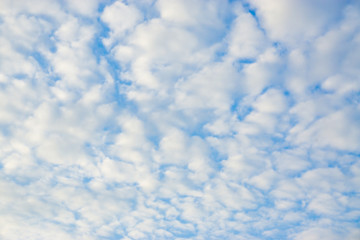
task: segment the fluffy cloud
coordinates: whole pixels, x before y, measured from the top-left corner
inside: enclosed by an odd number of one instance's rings
[[[341,11],[344,7],[346,3],[339,0],[334,0],[330,2],[321,0],[315,2],[306,0],[307,1],[294,0],[288,1],[282,0],[272,3],[262,0],[249,1],[249,3],[255,7],[257,11],[256,12],[263,26],[271,38],[276,41],[284,41],[288,43],[301,43],[308,40],[313,40],[313,38],[318,36],[322,33],[341,17],[342,12]]]
[[[360,5],[355,1],[284,1],[180,1],[176,0],[110,1],[91,0],[85,5],[79,1],[0,1],[0,212],[0,239],[239,239],[359,239],[359,184],[360,180],[359,73],[360,36],[359,27]]]

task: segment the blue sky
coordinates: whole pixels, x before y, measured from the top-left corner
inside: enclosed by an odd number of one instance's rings
[[[73,1],[69,0],[0,0],[0,238],[5,240],[74,239],[98,240],[103,239],[225,239],[358,240],[360,236],[360,6],[357,0],[246,0],[240,1],[212,0],[131,0],[124,1],[102,0]]]

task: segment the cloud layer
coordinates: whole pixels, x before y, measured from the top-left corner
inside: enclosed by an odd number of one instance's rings
[[[354,240],[360,238],[360,7],[357,1],[330,0],[228,1],[212,0],[162,0],[120,1],[100,0],[82,1],[18,0],[1,0],[0,8],[0,239],[34,239],[235,239]]]

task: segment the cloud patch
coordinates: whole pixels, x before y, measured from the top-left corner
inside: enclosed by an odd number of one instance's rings
[[[355,1],[302,1],[298,0],[269,2],[261,0],[247,1],[161,1],[90,1],[85,5],[79,1],[15,1],[3,0],[0,6],[0,239],[7,239],[204,239],[359,239],[360,140],[359,77],[360,34],[359,27],[360,5]]]

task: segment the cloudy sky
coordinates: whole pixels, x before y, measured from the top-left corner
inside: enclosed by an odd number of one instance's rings
[[[0,238],[6,240],[32,240],[203,239],[260,240],[264,239],[319,240],[360,240],[360,0],[149,0],[0,0]]]

